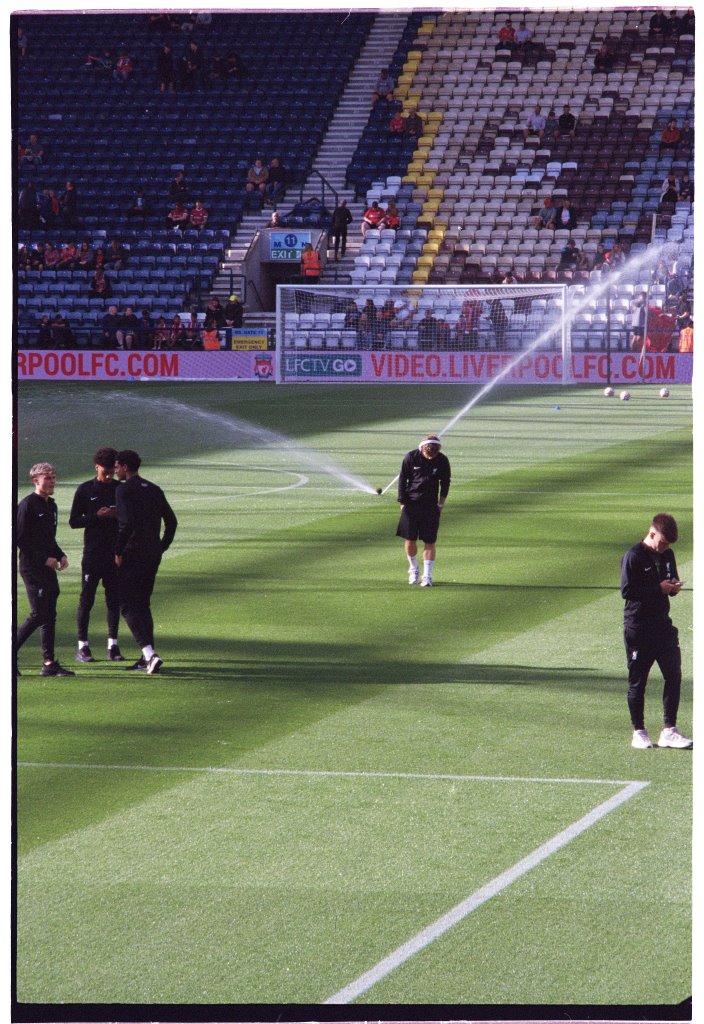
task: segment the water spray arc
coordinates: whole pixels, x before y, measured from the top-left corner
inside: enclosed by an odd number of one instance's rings
[[[619,270],[613,271],[597,285],[588,289],[581,300],[571,305],[565,312],[565,317],[569,323],[590,304],[607,292],[613,285],[625,277],[654,264],[658,260],[663,246],[648,248],[642,256],[623,265]],[[524,350],[519,353],[510,361],[467,402],[438,433],[440,437],[449,431],[502,380],[510,374],[526,356],[545,344],[562,329],[561,323],[549,327]],[[380,493],[385,494],[398,480],[398,474]]]

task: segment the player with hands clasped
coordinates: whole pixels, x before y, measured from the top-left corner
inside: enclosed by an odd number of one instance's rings
[[[440,520],[440,514],[450,489],[451,473],[449,459],[440,451],[441,442],[437,434],[428,434],[417,447],[404,456],[398,481],[398,500],[402,508],[396,534],[404,539],[409,566],[409,584],[413,585],[419,583],[424,587],[432,587],[432,576],[436,553],[436,543]],[[423,563],[423,574],[419,581],[419,569],[417,559],[417,544],[418,538],[424,542]]]
[[[16,639],[16,650],[20,649],[28,638],[39,628],[43,658],[41,676],[70,677],[76,673],[62,667],[55,657],[55,632],[57,603],[60,591],[57,574],[68,568],[68,559],[56,541],[58,513],[53,496],[56,484],[56,470],[47,461],[33,465],[29,472],[35,490],[18,504],[16,541],[19,551],[19,567],[30,605],[30,613],[18,627]]]
[[[653,748],[653,744],[645,727],[644,716],[645,692],[649,673],[654,663],[658,664],[664,678],[663,701],[664,725],[658,740],[657,746],[687,749],[693,747],[693,741],[683,736],[676,727],[681,685],[681,656],[677,629],[669,618],[670,599],[680,592],[683,582],[679,580],[674,554],[670,546],[678,540],[678,528],[675,518],[665,512],[655,515],[644,539],[626,552],[622,560],[621,575],[621,593],[626,603],[624,613],[624,637],[628,660],[628,705],[633,727],[632,746],[639,749]]]
[[[112,661],[124,661],[117,642],[120,611],[118,584],[118,571],[114,561],[114,554],[117,532],[116,492],[118,484],[114,478],[117,449],[102,446],[93,455],[96,477],[79,485],[74,496],[69,521],[71,528],[85,530],[81,571],[82,584],[77,613],[78,650],[74,660],[84,663],[94,662],[88,639],[89,618],[99,584],[103,584],[107,614],[107,660]]]

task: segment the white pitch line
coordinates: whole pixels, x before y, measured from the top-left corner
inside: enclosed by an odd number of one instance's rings
[[[273,775],[354,778],[379,778],[463,782],[491,782],[560,784],[633,786],[642,788],[649,783],[628,780],[569,778],[468,775],[422,773],[290,769],[266,769],[207,766],[173,766],[117,764],[17,761],[17,767],[77,770],[129,771],[248,775]]]
[[[599,820],[647,786],[648,782],[630,782],[625,788],[562,831],[454,907],[399,947],[358,978],[324,1001],[323,1005],[332,1004],[347,1004],[365,993],[381,980],[465,918],[473,911],[499,893],[519,878],[580,835]]]

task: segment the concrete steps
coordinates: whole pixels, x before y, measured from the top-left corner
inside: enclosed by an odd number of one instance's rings
[[[346,170],[368,120],[373,90],[381,69],[390,63],[407,22],[407,14],[395,12],[380,12],[376,16],[367,39],[313,163],[313,171],[301,189],[288,191],[286,202],[287,209],[300,199],[320,198],[322,187],[321,174],[331,186],[325,189],[325,205],[334,205],[335,199],[332,189],[339,199],[345,199],[353,217],[348,233],[346,260],[329,261],[323,269],[321,283],[347,283],[362,240],[360,226],[365,204],[355,198],[354,191],[345,185]],[[229,294],[231,276],[246,275],[246,257],[256,233],[268,224],[272,209],[265,207],[261,214],[248,214],[241,221],[212,290],[220,298]]]

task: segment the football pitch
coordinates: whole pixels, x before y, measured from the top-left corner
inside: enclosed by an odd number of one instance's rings
[[[76,678],[42,679],[37,635],[21,649],[16,700],[16,998],[26,1004],[676,1005],[691,995],[691,751],[631,749],[619,575],[623,551],[643,537],[654,512],[672,512],[681,526],[676,555],[681,578],[692,580],[692,391],[681,385],[662,401],[655,386],[635,387],[630,403],[604,397],[598,388],[496,388],[442,437],[454,477],[441,525],[433,588],[408,587],[394,481],[404,454],[428,432],[441,430],[472,395],[461,386],[121,385],[20,385],[17,414],[19,497],[31,491],[27,469],[44,459],[57,466],[58,538],[71,563],[61,578],[56,654]],[[73,664],[82,536],[67,525],[74,488],[92,475],[92,452],[101,444],[140,451],[143,475],[162,486],[180,521],[175,541],[163,559],[153,602],[161,674],[149,677],[106,662],[104,603],[100,592],[90,622],[95,665]],[[671,603],[683,650],[682,732],[692,735],[692,583]],[[661,724],[661,676],[654,668],[646,702],[647,726],[656,737]],[[124,624],[119,639],[128,665],[140,655]],[[23,619],[28,605],[20,582],[16,614]]]

